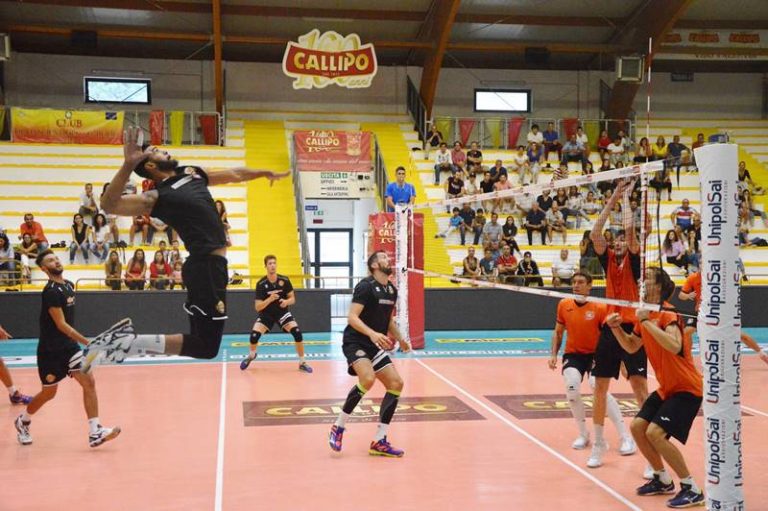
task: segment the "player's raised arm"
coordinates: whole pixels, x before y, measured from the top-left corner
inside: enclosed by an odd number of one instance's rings
[[[590,234],[590,238],[593,242],[595,250],[598,255],[602,255],[607,250],[608,246],[603,234],[604,226],[620,195],[619,190],[617,190],[609,199],[595,222]]]
[[[158,196],[156,191],[147,192],[140,195],[122,195],[126,184],[135,168],[148,158],[148,154],[141,149],[143,134],[140,128],[132,127],[124,132],[124,162],[107,187],[100,199],[100,207],[105,213],[128,216],[148,215],[152,210]]]
[[[208,177],[209,185],[213,186],[234,183],[244,182],[260,178],[265,178],[269,180],[270,186],[276,181],[290,176],[290,171],[279,173],[270,170],[252,169],[244,167],[237,167],[229,169],[216,171],[210,171],[206,170]]]

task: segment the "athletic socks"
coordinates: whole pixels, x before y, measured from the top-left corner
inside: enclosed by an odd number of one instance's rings
[[[384,439],[387,435],[389,424],[385,424],[381,423],[378,426],[376,434],[374,440],[377,442]]]
[[[345,421],[353,412],[355,408],[367,391],[363,386],[358,383],[349,392],[345,402],[342,409],[342,413],[347,416],[343,420]],[[344,423],[340,424],[336,423],[343,428]],[[342,415],[340,415],[341,420]]]
[[[95,434],[98,430],[100,426],[100,421],[98,417],[93,417],[95,418],[90,418],[88,419],[89,429],[90,434]]]
[[[669,485],[672,481],[671,477],[668,472],[664,469],[660,469],[662,470],[654,471],[654,473],[664,485]]]
[[[17,388],[13,385],[7,387],[8,392],[10,396],[12,396],[17,392]]]
[[[380,423],[388,425],[391,421],[397,407],[400,394],[400,391],[391,390],[387,390],[382,400],[380,410]]]
[[[606,399],[606,413],[609,419],[615,426],[620,437],[624,438],[628,436],[627,430],[617,400],[609,393]]]
[[[337,427],[344,428],[348,419],[351,415],[342,411],[337,418],[335,424]]]
[[[31,416],[26,412],[28,411],[24,411],[20,416],[23,423],[27,423],[31,422]]]
[[[701,493],[700,489],[696,484],[691,475],[687,477],[680,480],[681,485],[685,485],[689,486],[691,490],[695,493]]]
[[[136,338],[129,348],[128,356],[136,355],[140,355],[148,353],[157,354],[164,354],[166,347],[166,339],[165,335],[155,334],[150,335],[137,335]]]
[[[604,425],[594,424],[595,442],[596,443],[603,443],[605,442],[604,437]]]

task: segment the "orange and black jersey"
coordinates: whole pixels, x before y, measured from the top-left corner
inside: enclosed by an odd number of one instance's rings
[[[590,302],[578,303],[572,298],[567,298],[560,301],[557,308],[557,323],[564,326],[567,333],[565,353],[594,354],[596,349],[602,325],[607,315],[608,305]]]

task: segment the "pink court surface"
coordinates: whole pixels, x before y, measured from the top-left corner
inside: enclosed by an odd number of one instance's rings
[[[664,510],[666,497],[636,497],[644,462],[639,454],[620,458],[616,433],[609,424],[606,428],[611,449],[601,469],[586,469],[587,452],[570,449],[576,428],[568,413],[559,374],[547,370],[545,358],[400,358],[395,362],[405,381],[404,400],[389,433],[393,444],[406,450],[404,459],[377,458],[367,455],[382,390],[379,383],[360,406],[358,422],[348,425],[342,454],[331,453],[326,440],[329,427],[353,381],[341,360],[314,361],[315,374],[299,374],[294,361],[257,361],[244,373],[236,363],[133,365],[98,368],[96,375],[103,423],[122,426],[122,436],[96,449],[89,448],[79,386],[68,380],[61,385],[58,397],[35,416],[32,426],[34,445],[23,447],[17,444],[12,423],[21,408],[4,404],[0,410],[0,463],[3,485],[0,507],[3,511],[76,509],[123,510],[449,510],[551,510],[570,509],[611,510]],[[752,355],[743,357],[744,463],[746,501],[751,509],[766,509],[768,489],[760,477],[768,463],[768,367]],[[705,482],[702,423],[698,418],[684,451],[698,484]],[[39,387],[35,368],[12,369],[17,383],[28,391]],[[629,416],[633,406],[628,385],[623,381],[612,386]]]

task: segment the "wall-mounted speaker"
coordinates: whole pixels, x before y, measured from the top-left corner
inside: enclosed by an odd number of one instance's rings
[[[643,80],[644,70],[644,58],[641,56],[625,56],[623,57],[617,57],[616,64],[616,70],[617,80],[620,81],[641,82]]]

